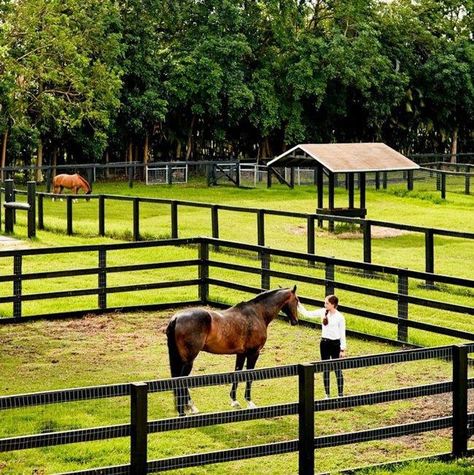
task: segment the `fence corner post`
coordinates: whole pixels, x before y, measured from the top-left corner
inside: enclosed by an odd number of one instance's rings
[[[299,421],[299,456],[298,463],[299,469],[298,471],[299,475],[314,475],[314,381],[314,368],[312,364],[298,364],[299,396],[299,403],[298,407]]]
[[[130,450],[130,473],[135,474],[147,474],[147,407],[148,385],[145,383],[131,383],[131,427],[130,433],[131,437]]]
[[[453,369],[453,432],[452,455],[455,457],[461,457],[466,455],[468,446],[468,379],[468,347],[463,345],[453,345],[452,349]]]

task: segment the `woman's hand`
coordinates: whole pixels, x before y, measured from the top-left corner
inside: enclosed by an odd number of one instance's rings
[[[346,356],[346,352],[345,350],[341,350],[340,353],[339,357],[342,358],[344,358]]]

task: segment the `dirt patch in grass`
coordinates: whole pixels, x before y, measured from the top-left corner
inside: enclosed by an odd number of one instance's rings
[[[401,236],[409,233],[409,231],[383,227],[376,226],[372,226],[371,231],[372,238],[377,239],[391,238]],[[339,239],[361,239],[363,236],[362,231],[358,230],[357,231],[337,232],[332,235]],[[307,229],[305,225],[297,225],[288,227],[287,231],[291,234],[296,235],[306,235]],[[316,236],[327,237],[331,235],[331,234],[326,231],[316,231]]]

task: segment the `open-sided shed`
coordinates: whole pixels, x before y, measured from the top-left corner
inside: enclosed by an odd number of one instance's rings
[[[366,172],[411,171],[420,168],[417,164],[395,150],[383,143],[332,143],[330,144],[299,144],[269,162],[266,166],[273,167],[300,167],[316,169],[317,198],[317,213],[362,217],[366,217]],[[335,208],[334,201],[335,174],[347,174],[348,208]],[[354,206],[354,177],[357,172],[359,176],[359,191],[360,199],[358,208]],[[324,207],[323,173],[328,176],[328,206]]]

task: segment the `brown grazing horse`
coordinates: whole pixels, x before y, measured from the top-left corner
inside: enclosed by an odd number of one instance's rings
[[[77,173],[72,175],[68,174],[62,174],[56,175],[53,179],[53,193],[58,194],[62,193],[64,188],[71,189],[71,193],[78,194],[78,192],[81,188],[85,194],[90,194],[92,190],[88,182],[82,177]]]
[[[293,289],[278,289],[264,292],[246,302],[242,302],[221,312],[203,308],[196,308],[184,310],[177,313],[171,318],[166,331],[168,343],[170,366],[172,377],[186,376],[190,374],[195,359],[200,351],[204,351],[216,354],[237,354],[235,371],[242,370],[247,359],[247,369],[253,369],[267,338],[267,328],[269,324],[278,314],[282,310],[290,319],[292,326],[298,322],[297,309],[298,302],[295,285]],[[191,399],[187,387],[175,389],[175,400],[176,408],[180,416],[185,415],[185,409],[193,413],[198,412]],[[245,395],[249,408],[256,407],[251,398],[251,381],[247,381]],[[230,394],[232,407],[240,407],[236,397],[237,383],[233,383]]]

